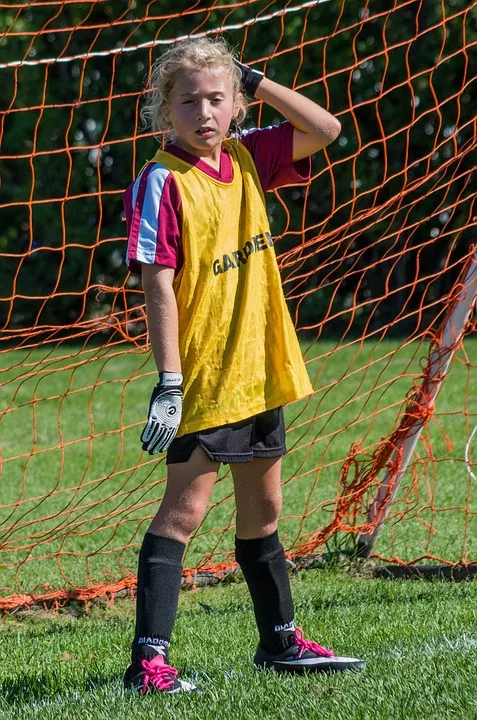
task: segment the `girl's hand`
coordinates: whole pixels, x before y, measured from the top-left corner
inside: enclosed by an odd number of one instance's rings
[[[243,92],[252,97],[254,97],[257,89],[264,76],[264,73],[251,68],[246,65],[241,63],[235,59],[233,61],[236,67],[238,67],[242,74],[242,86]]]
[[[148,420],[141,434],[142,448],[152,455],[166,451],[177,433],[181,420],[183,396],[181,373],[161,372],[159,376],[159,382],[153,390],[150,401]]]

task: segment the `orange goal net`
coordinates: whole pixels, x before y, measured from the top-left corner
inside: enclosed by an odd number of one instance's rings
[[[174,40],[189,36],[224,36],[250,65],[317,101],[338,117],[343,128],[338,140],[313,159],[312,181],[268,192],[267,204],[286,297],[301,343],[315,394],[286,408],[288,454],[284,457],[281,535],[288,557],[297,564],[316,564],[336,552],[370,556],[374,562],[416,567],[437,562],[453,568],[477,564],[476,426],[477,420],[477,340],[472,336],[477,285],[475,174],[477,126],[471,88],[476,79],[477,1],[368,0],[215,0],[172,3],[99,0],[0,1],[1,190],[0,261],[0,608],[6,611],[35,603],[60,605],[72,598],[83,601],[134,590],[138,548],[165,489],[165,461],[143,453],[139,441],[156,372],[149,345],[140,280],[126,269],[122,193],[157,146],[157,140],[140,126],[139,113],[144,85],[153,59]],[[228,467],[222,466],[206,518],[186,549],[184,577],[187,584],[218,578],[233,569],[234,512],[233,489]],[[260,126],[281,122],[275,111],[255,100],[250,106],[248,122]]]

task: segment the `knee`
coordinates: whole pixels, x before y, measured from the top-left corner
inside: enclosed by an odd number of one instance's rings
[[[172,537],[186,543],[200,525],[205,514],[206,507],[201,502],[189,500],[176,505],[166,507],[161,506],[158,513],[151,526],[154,532]]]
[[[172,516],[173,521],[178,531],[188,538],[198,529],[204,517],[206,508],[200,502],[192,502],[190,503],[186,503],[181,507],[176,509]]]
[[[258,506],[258,513],[260,518],[264,524],[269,525],[273,524],[277,522],[282,508],[282,496],[281,492],[265,497]]]
[[[255,500],[246,507],[237,508],[237,530],[240,537],[257,537],[270,534],[276,530],[278,521],[282,506],[282,499],[281,492],[274,494],[265,496]]]

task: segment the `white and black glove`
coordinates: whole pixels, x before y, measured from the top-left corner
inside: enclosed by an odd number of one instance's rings
[[[181,373],[165,372],[159,372],[159,381],[153,390],[150,401],[148,420],[141,434],[142,448],[152,455],[166,451],[177,433],[181,421],[183,396],[182,382],[183,378]]]
[[[242,81],[242,90],[251,97],[254,97],[257,89],[260,83],[264,77],[264,73],[251,68],[235,59],[233,61],[235,66],[239,68],[242,74],[241,83]]]

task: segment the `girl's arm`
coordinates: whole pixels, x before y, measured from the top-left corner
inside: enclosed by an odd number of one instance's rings
[[[337,118],[309,99],[298,93],[263,76],[255,92],[255,97],[265,102],[277,110],[294,126],[293,143],[293,162],[309,156],[324,148],[338,137],[341,129],[341,125]]]
[[[176,298],[173,289],[174,269],[159,265],[142,264],[142,280],[145,297],[150,339],[153,352],[158,371],[175,372],[181,372],[181,364],[179,352],[178,314]]]

